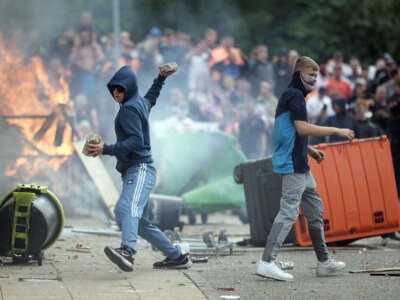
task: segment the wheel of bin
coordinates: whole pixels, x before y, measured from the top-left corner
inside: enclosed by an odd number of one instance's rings
[[[189,224],[192,225],[196,224],[196,215],[193,211],[189,210],[188,212],[188,216]]]
[[[243,176],[241,168],[241,165],[237,165],[234,169],[233,173],[233,177],[236,183],[243,183]]]
[[[203,212],[202,214],[201,212],[201,218],[202,224],[207,224],[208,218],[208,214]]]
[[[42,266],[43,262],[43,259],[44,255],[43,251],[41,251],[36,255],[36,259],[37,261],[39,266]]]
[[[29,262],[30,261],[30,257],[27,255],[13,255],[12,259],[14,264],[25,264]]]

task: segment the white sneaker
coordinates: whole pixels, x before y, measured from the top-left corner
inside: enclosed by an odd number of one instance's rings
[[[318,260],[316,274],[319,277],[324,277],[329,276],[336,275],[337,271],[338,271],[342,269],[347,265],[344,262],[340,261],[336,261],[332,259],[328,259],[328,260],[324,262],[319,262]]]
[[[256,273],[261,276],[274,279],[276,280],[285,281],[292,281],[294,277],[290,274],[283,271],[274,263],[276,262],[267,262],[260,260],[257,266],[257,268]]]

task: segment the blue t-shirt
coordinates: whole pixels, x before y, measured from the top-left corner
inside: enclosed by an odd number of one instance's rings
[[[306,173],[309,169],[307,154],[308,140],[308,136],[300,136],[297,132],[295,126],[294,121],[298,120],[303,121],[307,121],[307,115],[305,98],[302,91],[293,86],[289,86],[281,96],[279,100],[275,115],[275,121],[273,133],[274,137],[274,146],[275,148],[272,159],[273,167],[274,172],[281,174]]]

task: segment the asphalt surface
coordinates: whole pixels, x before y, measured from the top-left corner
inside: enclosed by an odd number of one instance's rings
[[[188,270],[152,270],[153,262],[163,258],[161,254],[144,241],[139,242],[134,271],[127,273],[120,270],[105,258],[102,250],[105,245],[117,246],[119,241],[119,233],[102,221],[94,219],[66,219],[66,226],[60,239],[51,247],[45,250],[45,257],[42,266],[38,266],[36,261],[21,265],[12,264],[9,258],[1,258],[0,271],[0,300],[19,299],[98,299],[221,299],[399,299],[400,291],[400,282],[399,271],[391,271],[376,273],[350,273],[350,271],[378,268],[400,268],[400,241],[387,240],[384,247],[382,237],[371,237],[358,240],[346,246],[329,248],[334,259],[346,261],[347,267],[337,277],[319,278],[315,276],[316,259],[313,250],[307,247],[284,246],[278,256],[278,260],[294,262],[295,266],[290,272],[296,279],[292,282],[280,282],[259,277],[255,274],[256,264],[264,250],[260,247],[237,246],[236,242],[241,241],[250,237],[249,226],[241,223],[237,217],[227,213],[210,214],[208,224],[185,225],[180,236],[185,246],[191,248],[191,256],[204,261],[196,263]],[[203,233],[214,233],[214,246],[208,247],[203,241]],[[218,243],[218,234],[224,229],[229,242]]]

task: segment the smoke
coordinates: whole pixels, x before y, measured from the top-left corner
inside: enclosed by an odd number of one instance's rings
[[[75,13],[75,17],[71,18],[71,14],[66,10],[65,1],[51,1],[45,0],[19,1],[2,0],[0,4],[0,28],[3,33],[9,33],[15,30],[21,30],[26,33],[31,31],[35,31],[39,32],[43,41],[54,36],[58,32],[62,32],[62,29],[67,25],[73,24],[78,21],[79,15]]]
[[[132,9],[130,12],[138,12],[132,19],[122,14],[122,27],[130,31],[136,39],[143,39],[153,25],[165,28],[171,28],[175,30],[185,32],[197,39],[201,38],[207,28],[214,28],[223,35],[232,35],[239,29],[240,23],[240,11],[233,1],[209,1],[205,0],[193,1],[189,0],[183,1],[171,1],[168,6],[160,0],[158,6],[149,8],[146,4],[146,0],[141,0],[137,1],[131,1]],[[121,6],[127,5],[127,1],[122,1]]]
[[[52,41],[61,35],[66,28],[77,28],[79,24],[82,13],[88,11],[92,13],[97,37],[108,36],[113,32],[112,1],[84,0],[0,0],[0,34],[7,39],[15,36],[17,31],[22,38],[23,49],[30,53],[37,46],[41,46],[46,60],[46,50]],[[219,38],[226,35],[234,35],[240,27],[243,33],[243,24],[240,24],[240,9],[231,1],[209,1],[205,0],[193,1],[188,0],[180,1],[172,1],[166,6],[164,1],[159,1],[158,7],[150,6],[146,0],[120,0],[120,30],[130,32],[135,44],[139,43],[145,40],[151,28],[155,25],[161,29],[170,28],[178,32],[188,33],[194,45],[203,38],[206,28],[216,29],[219,34]],[[55,172],[49,169],[29,179],[38,184],[48,186],[58,196],[71,214],[85,214],[102,210],[100,197],[93,183],[76,157],[72,157]],[[98,107],[101,112],[100,120],[102,128],[107,131],[104,135],[106,143],[113,143],[115,139],[113,132],[113,120],[118,106],[114,103],[106,89],[105,84],[112,75],[111,73],[106,77],[98,80]],[[180,73],[169,78],[157,102],[168,103],[168,90],[172,88],[178,88],[186,92],[186,73],[182,64]],[[157,76],[157,69],[151,70],[143,77],[139,76],[140,91],[142,96],[146,93],[153,78]],[[3,178],[4,185],[23,183],[26,177]],[[169,117],[169,110],[168,105],[157,105],[157,114]],[[7,160],[13,159],[9,155],[0,157],[5,166]],[[13,144],[14,137],[7,137],[7,141],[1,144]],[[110,172],[114,179],[119,175],[114,170]],[[204,149],[213,150],[204,145]],[[20,151],[14,151],[17,156]],[[4,100],[0,99],[0,106]],[[164,147],[159,144],[160,150]]]

